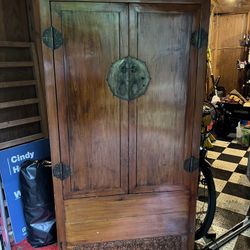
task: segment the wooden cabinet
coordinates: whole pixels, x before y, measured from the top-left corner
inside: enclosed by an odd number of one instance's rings
[[[54,49],[47,46],[49,39],[45,37],[43,48],[50,135],[53,164],[61,163],[53,168],[65,171],[70,168],[71,175],[63,180],[54,176],[54,183],[59,241],[63,248],[92,249],[193,249],[194,221],[197,181],[197,171],[189,172],[184,169],[184,162],[191,157],[199,157],[199,148],[200,118],[205,69],[206,45],[200,34],[206,33],[208,28],[209,3],[201,0],[121,2],[47,1],[40,1],[41,22],[42,32],[53,25]],[[112,64],[118,60],[129,56],[144,61],[150,75],[150,82],[144,95],[129,101],[114,96],[106,81]],[[125,79],[127,84],[131,79]]]

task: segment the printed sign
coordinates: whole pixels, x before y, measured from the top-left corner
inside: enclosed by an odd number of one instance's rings
[[[26,236],[26,228],[21,200],[21,194],[19,184],[19,177],[20,165],[26,160],[35,160],[50,159],[50,150],[49,143],[48,139],[42,139],[29,143],[7,149],[0,151],[0,172],[7,203],[8,210],[11,222],[15,242],[17,243],[23,240]]]

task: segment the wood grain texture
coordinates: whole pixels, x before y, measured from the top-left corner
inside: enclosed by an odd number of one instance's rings
[[[36,102],[35,104],[31,104],[19,106],[14,107],[6,108],[0,110],[0,122],[4,122],[12,120],[9,118],[13,117],[11,118],[15,117],[15,119],[23,119],[36,116],[38,115],[38,106]]]
[[[29,35],[28,22],[26,8],[26,2],[25,0],[19,1],[21,0],[0,0],[0,40],[5,41],[29,41]]]
[[[26,105],[31,104],[37,103],[40,101],[36,98],[32,98],[28,99],[15,101],[3,102],[0,103],[0,109],[3,109],[13,107]]]
[[[240,74],[241,72],[237,70],[236,65],[237,60],[241,58],[243,59],[245,54],[244,49],[240,48],[233,48],[231,49],[218,49],[216,53],[217,53],[216,66],[215,75],[220,75],[221,77],[220,84],[225,87],[227,92],[229,92],[233,90],[234,89],[240,90],[241,89],[241,85],[239,81],[240,79]]]
[[[42,43],[41,36],[42,32],[40,29],[41,24],[40,23],[39,5],[37,1],[29,0],[25,0],[26,2],[28,19],[29,27],[30,39],[34,44],[37,54],[37,59],[39,67],[40,75],[40,80],[41,84],[40,84],[44,98],[45,100],[45,88],[44,75],[43,60],[42,47]]]
[[[31,67],[22,67],[20,68],[0,68],[0,80],[1,82],[10,81],[14,81],[18,80],[20,81],[25,80],[29,80],[33,78],[33,72]]]
[[[32,117],[21,119],[5,122],[0,123],[0,129],[9,128],[9,127],[13,127],[25,124],[36,122],[41,120],[41,117],[39,116],[35,116],[37,117]]]
[[[0,68],[11,68],[26,67],[31,67],[33,66],[33,62],[29,61],[25,61],[21,62],[17,61],[19,62],[0,62]]]
[[[90,243],[95,242],[110,241],[122,239],[122,240],[161,236],[166,235],[178,235],[187,233],[187,220],[189,195],[185,192],[174,192],[170,193],[159,193],[149,194],[127,195],[94,199],[84,199],[70,200],[65,202],[66,224],[66,234],[68,245],[74,245],[80,242]]]
[[[210,46],[212,51],[212,64],[214,75],[216,76],[221,75],[220,85],[226,88],[227,92],[229,92],[234,89],[241,91],[241,85],[244,80],[243,73],[237,70],[236,63],[238,59],[243,61],[246,60],[246,55],[244,52],[244,48],[240,46],[240,41],[247,32],[248,26],[248,14],[225,14],[223,15],[215,15],[213,19],[212,28],[213,32],[211,35],[211,42]],[[209,86],[208,89],[212,89],[212,86]],[[227,31],[230,30],[230,32]]]
[[[24,100],[36,98],[36,94],[35,87],[33,86],[20,86],[22,87],[8,88],[2,89],[2,91],[0,91],[0,103],[5,102],[19,101]]]
[[[57,50],[55,57],[56,77],[61,80],[57,87],[58,96],[59,118],[61,137],[65,145],[62,149],[63,163],[70,166],[73,174],[65,183],[65,195],[69,196],[83,194],[92,195],[117,194],[127,192],[127,144],[127,121],[127,103],[121,101],[112,95],[105,80],[109,68],[113,62],[126,53],[126,35],[127,24],[123,22],[127,9],[125,5],[93,4],[73,4],[64,3],[51,5],[54,10],[53,17],[54,26],[60,29],[60,24],[64,35],[63,50]],[[76,7],[77,11],[70,11]],[[61,12],[60,17],[57,12]]]
[[[51,154],[51,160],[53,165],[58,163],[61,161],[60,152],[60,141],[58,127],[58,122],[57,111],[55,77],[54,70],[53,53],[50,49],[43,44],[42,46],[43,56],[44,75],[46,84],[46,101],[48,109],[47,112],[49,123],[49,131]],[[58,178],[53,178],[54,196],[55,202],[57,234],[59,246],[65,249],[65,227],[64,222],[65,220],[64,215],[63,198],[62,187],[62,183]],[[34,0],[34,5],[39,7],[41,31],[46,29],[51,26],[51,17],[50,10],[49,1],[45,0]]]
[[[52,53],[45,45],[43,49],[46,80],[47,103],[49,108],[50,134],[53,163],[60,161],[72,167],[73,173],[71,177],[62,182],[54,180],[59,240],[63,248],[83,247],[86,244],[103,244],[110,242],[147,242],[142,239],[177,235],[184,245],[182,249],[193,249],[195,203],[195,190],[197,186],[197,172],[190,174],[183,170],[183,161],[192,155],[198,157],[199,125],[192,126],[194,122],[199,122],[202,95],[200,95],[205,73],[205,47],[200,50],[190,46],[191,33],[201,27],[207,30],[209,5],[207,1],[165,1],[165,4],[154,4],[149,1],[145,4],[111,3],[85,3],[81,1],[53,1],[51,5],[52,15],[50,20],[48,1],[40,1],[42,30],[51,24],[62,32],[64,40],[63,46]],[[152,75],[151,84],[146,94],[138,99],[129,103],[113,97],[105,81],[111,62],[128,55],[138,57],[146,62]]]
[[[2,147],[7,146],[7,147],[17,145],[16,143],[28,142],[28,138],[35,140],[32,138],[41,138],[41,133],[45,137],[47,133],[46,120],[46,114],[43,108],[43,94],[40,87],[40,78],[34,44],[26,42],[21,42],[5,41],[0,43],[0,103],[1,127],[0,131]],[[27,115],[27,106],[29,106],[29,111]]]
[[[226,15],[218,16],[217,20],[218,38],[216,47],[219,49],[224,48],[234,48],[241,47],[240,44],[240,39],[242,39],[246,31],[247,21],[247,15],[245,14],[228,15],[230,14]]]
[[[249,35],[250,31],[250,10],[247,14],[247,20],[248,18],[247,23],[247,32]]]
[[[195,6],[174,6],[158,5],[156,6],[139,4],[141,5],[131,5],[130,49],[133,56],[140,58],[145,61],[149,69],[151,80],[146,94],[142,97],[130,103],[130,184],[131,191],[135,193],[137,188],[147,187],[149,189],[155,190],[155,186],[174,185],[182,184],[186,174],[183,170],[183,165],[184,159],[190,157],[191,152],[185,152],[184,148],[188,149],[192,139],[192,120],[194,105],[190,105],[190,100],[192,100],[195,94],[192,90],[196,84],[196,72],[192,72],[196,67],[197,59],[190,60],[191,49],[190,44],[190,38],[193,29],[197,28],[195,23],[198,19],[195,18],[193,13],[198,8]],[[154,38],[160,35],[157,40]],[[181,27],[181,29],[176,29],[176,27]]]
[[[200,127],[202,115],[202,108],[204,99],[205,91],[204,92],[205,86],[205,81],[207,66],[206,68],[207,50],[207,46],[204,46],[200,49],[196,49],[196,53],[193,53],[193,61],[197,53],[197,62],[196,75],[197,73],[196,82],[195,96],[194,105],[194,113],[195,113],[194,117],[192,139],[193,137],[191,149],[192,153],[195,157],[199,158],[200,140]],[[195,171],[189,175],[190,185],[190,190],[189,213],[189,233],[187,237],[187,249],[194,249],[195,229],[196,209],[196,205],[197,199],[196,201],[197,193],[198,171]],[[209,34],[209,19],[210,1],[205,1],[201,7],[200,14],[200,28],[204,29]],[[188,120],[188,117],[185,118]]]
[[[29,48],[21,47],[0,47],[0,61],[3,62],[15,62],[15,61],[19,63],[23,61],[31,61],[30,50]]]
[[[14,81],[0,82],[0,88],[12,88],[26,86],[31,86],[36,84],[37,82],[34,80],[29,80],[25,81]]]
[[[44,134],[40,133],[38,133],[36,134],[27,136],[16,139],[10,140],[11,141],[1,142],[0,145],[0,149],[5,149],[14,145],[16,145],[25,143],[40,139],[44,137]]]
[[[224,0],[212,0],[212,4],[214,5],[215,9],[215,13],[245,13],[249,12],[250,8],[250,4],[249,0],[236,0],[232,1]]]
[[[6,143],[10,146],[10,142],[18,141],[18,140],[23,138],[24,137],[34,136],[42,134],[41,132],[40,123],[41,122],[32,122],[34,123],[25,124],[18,126],[14,127],[10,127],[6,128],[0,130],[0,142],[2,143]],[[13,143],[12,146],[14,145]]]
[[[45,94],[43,86],[43,82],[41,82],[41,77],[40,73],[41,73],[39,66],[38,59],[37,51],[34,43],[32,43],[31,46],[31,50],[32,60],[34,65],[33,69],[33,73],[35,80],[37,84],[35,86],[36,90],[36,94],[39,100],[39,104],[38,109],[39,107],[39,112],[41,119],[40,124],[41,122],[41,129],[46,138],[47,136],[48,138],[48,128],[47,115],[47,111],[45,101]]]
[[[28,42],[12,41],[0,41],[0,47],[9,47],[14,48],[12,47],[21,48],[30,48],[32,43]]]

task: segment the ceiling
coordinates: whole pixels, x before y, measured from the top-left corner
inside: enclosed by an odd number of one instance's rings
[[[250,12],[250,0],[212,0],[212,2],[214,6],[214,12],[217,13],[243,13]]]

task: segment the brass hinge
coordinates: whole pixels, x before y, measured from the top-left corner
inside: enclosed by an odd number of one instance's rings
[[[203,29],[199,29],[199,30],[192,33],[191,38],[191,44],[195,47],[199,49],[203,47],[207,46],[208,38],[208,33]]]
[[[184,165],[184,169],[188,172],[192,172],[199,168],[199,159],[196,158],[192,156],[193,157],[189,157],[191,158],[185,160]]]
[[[63,42],[63,40],[62,33],[55,28],[55,27],[52,26],[43,31],[42,40],[45,45],[50,48],[54,50],[60,48],[62,46]]]
[[[64,180],[68,178],[71,174],[71,170],[69,166],[63,165],[61,162],[57,164],[53,167],[52,173],[53,171],[53,176],[63,181]]]

